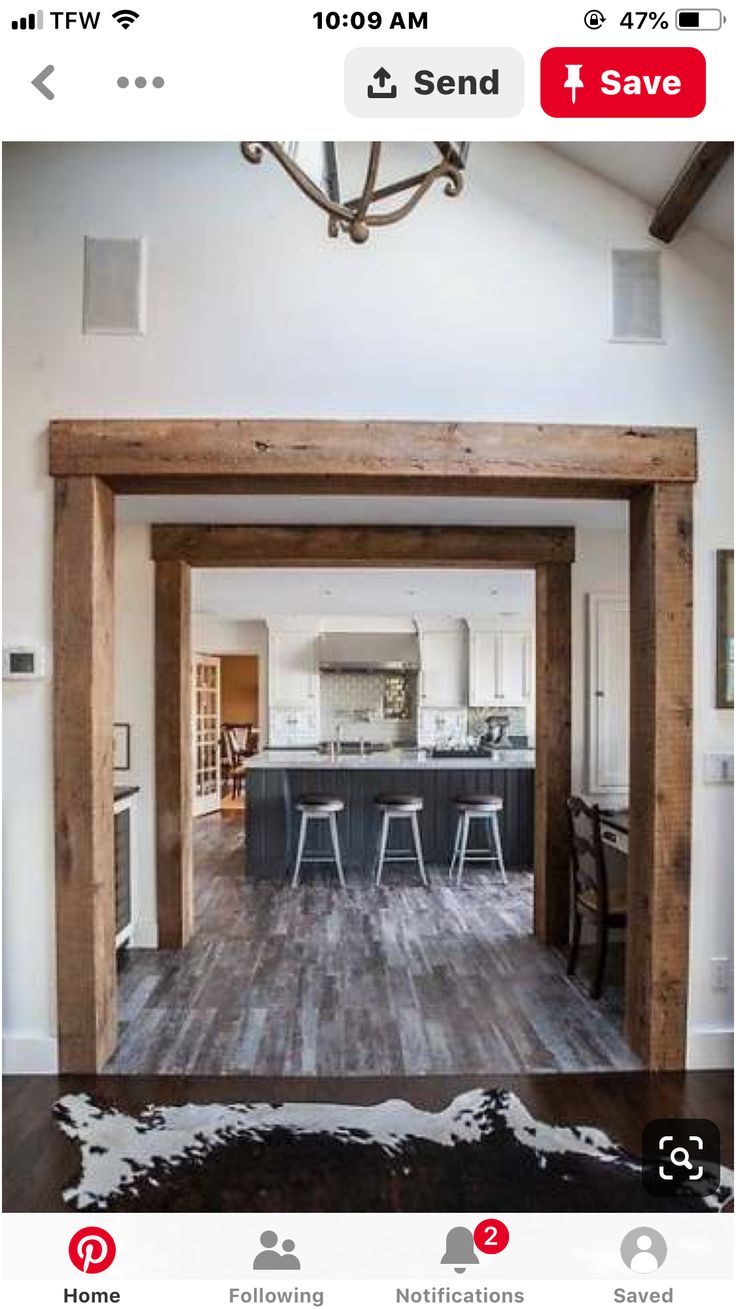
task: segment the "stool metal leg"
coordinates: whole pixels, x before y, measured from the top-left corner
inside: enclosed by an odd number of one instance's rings
[[[468,843],[470,822],[471,815],[465,811],[462,816],[462,826],[460,840],[460,847],[459,858],[456,881],[458,888],[461,884],[464,868],[465,857]]]
[[[387,843],[390,817],[388,813],[384,813],[382,817],[382,821],[377,860],[375,880],[376,886],[380,886],[382,875]]]
[[[301,863],[305,845],[307,828],[308,816],[306,812],[302,812],[301,816],[296,857],[293,875],[291,884],[292,889],[296,888],[299,882]]]
[[[424,863],[422,846],[417,813],[411,813],[410,818],[416,855],[422,881],[425,887],[429,885]]]
[[[329,814],[329,823],[335,862],[338,874],[340,885],[345,889],[345,878],[342,864],[337,825],[336,813]]]
[[[458,817],[455,830],[454,843],[448,877],[449,882],[452,883],[456,864],[459,856],[461,840],[462,824],[463,819],[461,813]]]
[[[493,835],[497,858],[501,875],[501,879],[504,885],[508,885],[508,880],[505,868],[501,843],[499,826],[497,812],[491,813],[491,820]]]

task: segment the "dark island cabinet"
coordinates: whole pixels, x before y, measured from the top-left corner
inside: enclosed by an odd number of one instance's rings
[[[496,794],[504,800],[500,829],[507,868],[531,870],[534,856],[534,768],[476,769],[449,769],[273,768],[249,769],[246,780],[245,830],[246,872],[250,875],[283,876],[292,858],[298,822],[296,803],[301,794],[336,795],[344,800],[345,810],[337,816],[343,859],[348,868],[370,869],[378,836],[378,820],[373,799],[381,793],[392,792],[417,794],[425,800],[420,822],[425,858],[430,865],[449,865],[457,817],[453,802],[459,794]],[[310,823],[310,850],[328,853],[327,823]],[[475,838],[481,836],[481,824],[477,823]]]

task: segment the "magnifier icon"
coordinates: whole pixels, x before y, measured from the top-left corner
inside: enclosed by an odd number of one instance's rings
[[[690,1171],[692,1168],[692,1163],[686,1147],[675,1147],[670,1154],[670,1160],[673,1165],[680,1167],[685,1167]]]

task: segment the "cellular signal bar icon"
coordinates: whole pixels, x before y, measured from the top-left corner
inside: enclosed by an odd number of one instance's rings
[[[43,29],[43,11],[40,10],[35,13],[31,13],[26,17],[22,17],[11,21],[11,30],[27,30],[31,31]]]

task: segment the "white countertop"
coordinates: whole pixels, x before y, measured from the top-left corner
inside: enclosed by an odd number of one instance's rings
[[[347,769],[379,770],[410,769],[478,771],[482,770],[533,769],[535,765],[535,750],[505,749],[487,757],[467,757],[433,758],[424,750],[410,749],[395,749],[363,755],[343,754],[334,759],[315,750],[274,749],[263,751],[247,760],[247,769],[322,769],[326,770]]]

